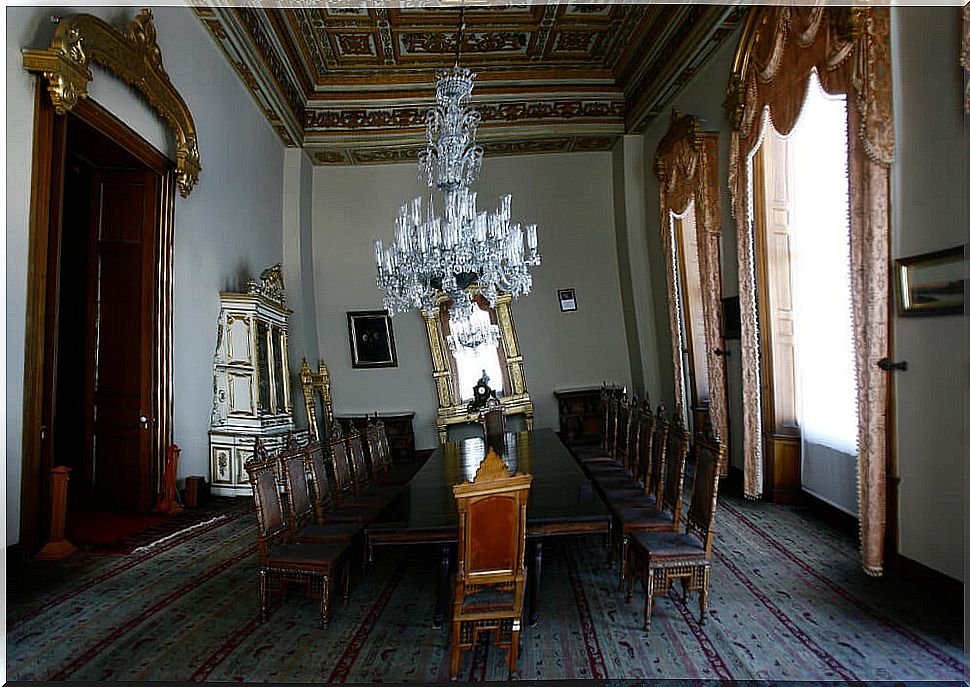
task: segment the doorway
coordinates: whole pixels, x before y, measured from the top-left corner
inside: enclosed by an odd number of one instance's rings
[[[80,101],[70,113],[57,115],[43,88],[39,88],[35,126],[35,152],[32,196],[31,275],[28,285],[28,352],[25,399],[21,540],[28,555],[43,543],[50,525],[50,468],[61,464],[71,468],[68,511],[144,513],[151,509],[158,489],[161,448],[170,434],[167,374],[170,368],[169,334],[170,294],[163,286],[168,281],[174,201],[172,163],[115,117],[88,100]]]

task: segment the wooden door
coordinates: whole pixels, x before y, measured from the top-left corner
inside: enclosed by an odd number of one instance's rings
[[[93,417],[93,447],[89,469],[91,484],[101,503],[110,504],[121,510],[144,511],[151,507],[152,488],[151,456],[153,303],[155,239],[158,216],[158,179],[152,172],[100,170],[94,173],[90,221],[95,243],[94,256],[95,278],[93,298],[94,371],[91,398]]]

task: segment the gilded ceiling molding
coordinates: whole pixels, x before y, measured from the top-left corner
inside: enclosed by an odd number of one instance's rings
[[[72,15],[60,19],[48,49],[23,49],[23,65],[28,71],[41,73],[48,80],[48,90],[56,112],[63,114],[72,109],[79,99],[88,96],[88,83],[93,77],[88,65],[92,62],[106,68],[126,83],[139,91],[173,131],[177,140],[176,163],[176,177],[181,196],[188,197],[197,181],[201,168],[195,124],[189,109],[164,69],[150,9],[143,9],[122,32],[89,13]]]

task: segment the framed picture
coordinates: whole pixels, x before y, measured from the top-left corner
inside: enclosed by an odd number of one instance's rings
[[[963,313],[966,275],[967,269],[963,246],[950,249],[896,260],[896,274],[899,315],[906,316],[938,315]]]
[[[394,367],[398,365],[391,319],[386,311],[360,311],[347,313],[352,360],[353,368]]]
[[[574,289],[569,288],[567,289],[562,289],[558,290],[558,294],[561,312],[577,311],[577,305]]]

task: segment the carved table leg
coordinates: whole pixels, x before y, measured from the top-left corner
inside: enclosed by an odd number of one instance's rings
[[[449,545],[445,544],[441,546],[441,555],[436,593],[436,603],[433,622],[433,628],[440,628],[444,622],[448,608],[448,603],[450,595],[450,559],[451,553]]]
[[[529,622],[530,626],[537,626],[539,618],[538,600],[541,575],[542,551],[542,540],[537,538],[534,542],[534,553],[529,575],[530,577],[528,588],[529,612]]]

